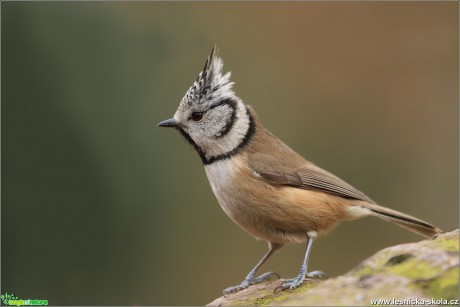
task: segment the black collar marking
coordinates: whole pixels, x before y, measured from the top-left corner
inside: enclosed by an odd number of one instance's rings
[[[252,117],[248,109],[246,107],[246,112],[248,116],[249,120],[249,124],[248,129],[244,137],[238,146],[236,147],[232,150],[226,153],[219,155],[210,157],[203,162],[206,165],[208,165],[221,160],[227,159],[240,152],[246,145],[252,137],[255,132],[255,128],[256,128]]]

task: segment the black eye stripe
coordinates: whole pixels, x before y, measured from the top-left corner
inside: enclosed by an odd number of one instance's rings
[[[202,112],[194,112],[190,115],[189,119],[191,119],[195,121],[197,121],[201,120],[204,114],[208,111],[217,107],[225,105],[229,106],[232,110],[232,116],[230,121],[225,128],[225,133],[222,134],[226,134],[233,124],[233,123],[235,116],[237,102],[235,100],[229,99],[224,99],[213,105],[206,111]],[[226,127],[231,126],[228,128]]]
[[[237,102],[235,100],[229,99],[225,99],[218,102],[218,103],[210,107],[209,109],[213,109],[215,108],[226,104],[227,105],[234,110],[236,110],[236,106]]]

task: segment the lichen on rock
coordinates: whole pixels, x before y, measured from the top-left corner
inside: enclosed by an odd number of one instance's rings
[[[270,305],[301,306],[316,305],[372,305],[372,300],[398,299],[403,300],[459,300],[459,230],[450,232],[438,235],[437,238],[424,240],[416,243],[402,244],[386,248],[360,263],[352,270],[344,275],[323,282],[308,279],[300,288],[294,290],[274,293],[274,289],[279,286],[283,279],[252,286],[245,290],[216,299],[208,306],[249,305],[257,306]]]

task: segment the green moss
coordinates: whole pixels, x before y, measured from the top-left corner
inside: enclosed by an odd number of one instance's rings
[[[430,297],[437,299],[459,299],[459,291],[458,287],[459,281],[459,267],[455,267],[450,269],[441,276],[427,280],[420,280],[415,282],[415,286],[421,289]]]
[[[439,272],[439,268],[431,266],[428,263],[412,259],[407,261],[400,264],[387,267],[387,272],[406,277],[410,279],[417,279],[421,278],[425,279],[435,277]]]
[[[367,275],[387,273],[399,275],[410,279],[419,278],[431,278],[435,276],[439,272],[439,268],[431,266],[430,264],[416,259],[413,255],[409,254],[402,254],[400,255],[396,255],[388,259],[386,257],[378,259],[378,263],[374,263],[375,267],[367,266],[359,268],[354,271],[354,275],[358,277]]]
[[[436,244],[436,249],[441,249],[441,250],[457,252],[459,251],[459,244],[458,237],[448,237],[444,238],[438,238],[429,243]]]
[[[357,277],[370,275],[376,272],[375,269],[374,269],[369,266],[364,266],[362,267],[357,269],[353,271],[354,275],[357,276]]]
[[[363,263],[361,264],[352,271],[354,276],[360,277],[384,272],[383,268],[386,263],[387,263],[389,258],[392,255],[390,251],[381,251],[373,256],[372,262],[369,264],[363,265]]]
[[[233,302],[232,305],[237,306],[265,306],[270,305],[283,300],[291,296],[292,294],[301,293],[314,286],[318,283],[317,282],[307,281],[299,287],[291,291],[278,291],[275,293],[271,290],[261,290],[258,294],[259,298],[253,298],[245,300],[241,300]]]

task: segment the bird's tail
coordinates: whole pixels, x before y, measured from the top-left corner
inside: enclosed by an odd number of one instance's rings
[[[391,222],[399,226],[407,229],[422,236],[427,237],[432,237],[442,232],[439,228],[424,221],[409,215],[388,208],[373,204],[366,203],[361,206],[369,210],[369,214],[377,217],[381,219],[386,221]]]

